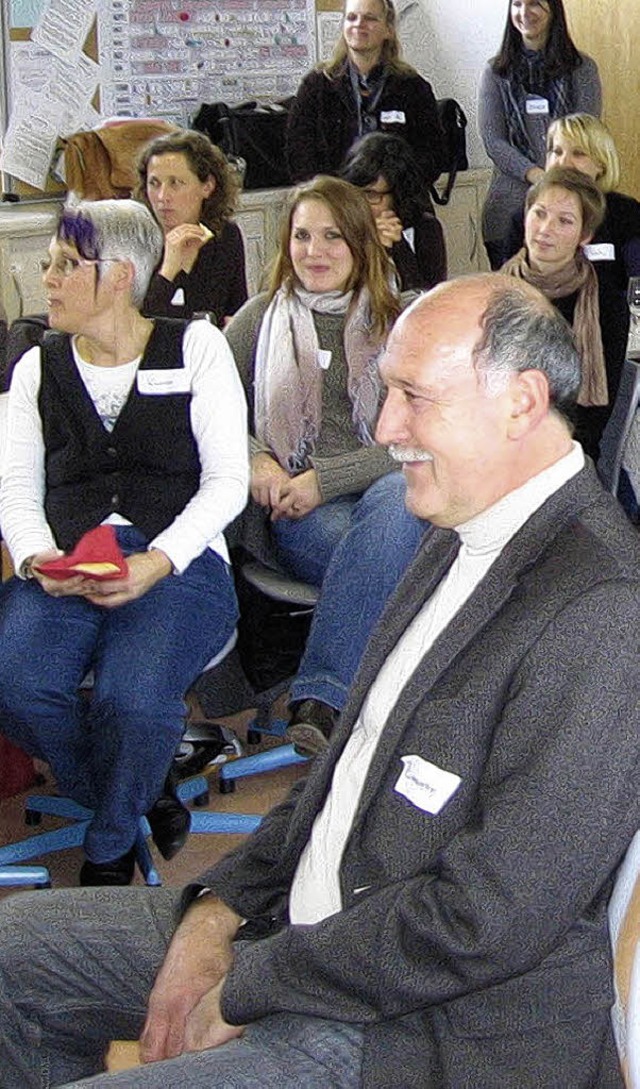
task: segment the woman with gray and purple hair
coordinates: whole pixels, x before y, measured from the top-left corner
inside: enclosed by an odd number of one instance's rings
[[[63,210],[43,272],[52,335],[19,359],[13,374],[9,400],[8,447],[0,497],[0,519],[16,573],[0,593],[0,729],[24,749],[49,762],[60,790],[94,810],[85,837],[81,884],[129,884],[134,871],[133,845],[141,816],[148,816],[154,842],[167,859],[185,843],[190,817],[173,792],[168,773],[183,730],[186,691],[210,659],[220,652],[235,629],[237,609],[223,530],[246,503],[248,480],[246,405],[231,353],[222,334],[207,321],[180,323],[143,317],[139,309],[163,247],[163,235],[148,209],[134,200],[105,200]],[[88,530],[110,524],[125,558],[122,577],[100,580],[93,574],[72,574],[61,581],[46,573],[48,563],[72,552]],[[81,701],[78,688],[89,669],[94,672],[91,702]]]

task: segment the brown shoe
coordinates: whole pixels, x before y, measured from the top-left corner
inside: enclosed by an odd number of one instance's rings
[[[295,751],[300,755],[308,757],[317,756],[328,748],[329,739],[336,722],[337,714],[335,710],[326,703],[313,699],[305,699],[291,705],[292,716],[285,735],[288,741],[293,743]]]

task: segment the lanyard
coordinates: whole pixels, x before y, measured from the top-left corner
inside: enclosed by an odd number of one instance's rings
[[[363,96],[362,91],[363,76],[362,78],[354,65],[350,63],[349,68],[350,78],[358,115],[358,135],[361,136],[369,132],[376,131],[378,127],[376,115],[376,110],[387,80],[387,73],[383,70],[372,82],[372,94]]]

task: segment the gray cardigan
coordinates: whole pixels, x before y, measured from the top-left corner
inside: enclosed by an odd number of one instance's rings
[[[457,535],[440,529],[429,535],[386,608],[369,644],[326,757],[315,761],[288,801],[270,813],[257,832],[201,879],[245,918],[276,918],[272,935],[240,943],[221,996],[224,1018],[239,1025],[281,1010],[360,1023],[366,1030],[361,1084],[368,1089],[470,1089],[554,1089],[580,1085],[596,1089],[623,1087],[611,1034],[612,972],[605,908],[617,866],[640,822],[640,797],[636,788],[640,763],[640,654],[640,547],[639,538],[588,466],[546,501],[508,544],[490,571],[424,658],[400,694],[372,762],[340,865],[343,910],[313,926],[287,926],[287,896],[300,856],[329,789],[335,764],[348,738],[367,692],[393,646],[448,570],[457,549]],[[395,792],[403,754],[415,753],[461,776],[460,789],[435,818]]]
[[[521,211],[528,186],[525,175],[532,166],[544,168],[547,130],[553,118],[549,116],[527,116],[526,121],[533,154],[531,159],[523,154],[508,141],[508,128],[499,84],[506,78],[496,74],[488,62],[483,71],[480,83],[478,103],[478,119],[479,131],[487,154],[494,164],[494,172],[483,210],[482,227],[484,241],[500,241],[511,231],[514,213]],[[584,112],[600,117],[602,103],[601,86],[596,63],[588,56],[581,53],[582,63],[571,73],[571,112]]]

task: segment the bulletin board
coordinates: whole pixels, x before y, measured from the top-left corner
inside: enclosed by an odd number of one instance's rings
[[[187,126],[200,103],[222,100],[232,104],[255,99],[266,100],[291,96],[317,57],[316,0],[65,0],[1,0],[3,24],[3,59],[0,86],[3,140],[1,163],[3,189],[37,197],[65,190],[53,181],[50,172],[59,138],[114,117],[158,117]],[[320,9],[332,8],[336,0],[318,0]]]

